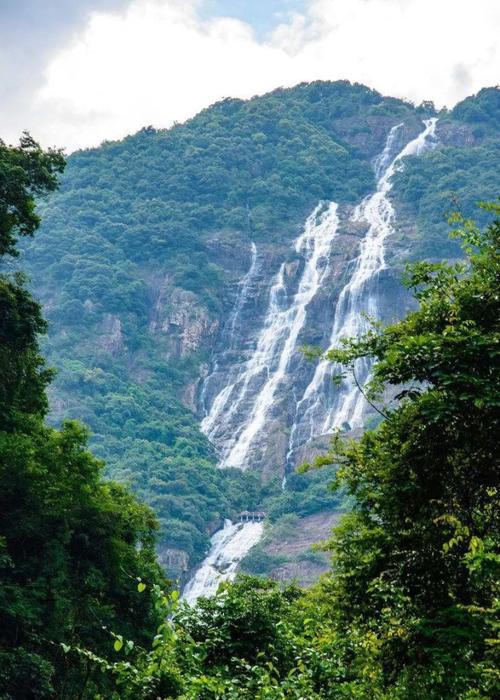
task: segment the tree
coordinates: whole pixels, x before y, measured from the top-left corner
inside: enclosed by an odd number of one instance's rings
[[[373,662],[382,666],[384,682],[401,693],[387,697],[464,698],[492,697],[498,690],[499,679],[494,658],[500,558],[498,554],[500,515],[498,453],[499,357],[499,263],[500,205],[485,205],[497,218],[482,232],[466,219],[457,233],[466,252],[466,261],[456,264],[419,262],[408,270],[407,281],[420,305],[418,310],[383,330],[376,328],[360,339],[346,339],[342,349],[329,351],[329,358],[349,366],[361,356],[376,359],[370,389],[372,400],[388,387],[400,387],[398,400],[377,430],[365,432],[359,442],[336,439],[331,454],[319,461],[339,463],[337,482],[355,499],[353,513],[346,517],[331,541],[334,569],[324,588],[339,629],[361,630],[366,636],[375,635],[378,649]]]
[[[43,424],[48,405],[45,390],[52,375],[39,351],[38,338],[47,328],[38,303],[31,297],[21,274],[0,274],[0,695],[1,699],[95,697],[96,691],[105,691],[106,684],[87,663],[69,649],[90,644],[105,656],[113,653],[111,629],[138,642],[149,642],[158,622],[150,594],[142,597],[136,588],[139,577],[155,582],[163,582],[154,554],[154,534],[157,527],[152,511],[135,501],[121,486],[102,480],[103,464],[86,450],[87,431],[78,423],[68,422],[58,431]],[[58,151],[45,152],[25,133],[16,149],[0,143],[0,255],[16,255],[16,235],[32,235],[39,223],[34,198],[54,189],[65,162]]]
[[[44,151],[27,132],[23,132],[18,147],[7,146],[0,138],[0,255],[17,255],[15,245],[18,235],[32,235],[41,223],[35,209],[35,197],[39,197],[57,188],[57,174],[64,172],[65,160],[60,150],[51,149]]]
[[[150,650],[135,648],[127,653],[127,643],[119,641],[126,658],[112,664],[104,663],[107,673],[113,678],[122,700],[151,700],[159,698],[177,698],[185,700],[318,700],[328,696],[315,692],[316,679],[306,666],[321,666],[321,658],[310,646],[311,639],[306,629],[313,619],[306,620],[297,605],[303,596],[299,589],[290,586],[281,591],[276,583],[242,575],[234,584],[224,583],[213,598],[200,600],[196,608],[178,604],[176,593],[166,595],[156,586],[153,591],[164,618]],[[95,664],[103,664],[103,659],[89,654]]]

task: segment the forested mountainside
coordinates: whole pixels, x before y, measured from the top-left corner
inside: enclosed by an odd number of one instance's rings
[[[396,213],[394,231],[387,243],[386,268],[380,277],[381,319],[399,316],[410,303],[399,282],[405,261],[422,257],[436,259],[457,256],[457,248],[447,237],[446,213],[458,207],[465,215],[475,214],[475,201],[495,198],[499,190],[500,90],[489,88],[438,115],[431,104],[415,106],[348,82],[319,82],[276,91],[249,101],[229,99],[214,105],[186,123],[167,130],[144,129],[132,137],[70,156],[60,190],[39,207],[44,221],[38,236],[26,246],[22,264],[31,273],[33,289],[42,302],[51,329],[44,349],[58,373],[50,393],[53,422],[76,416],[91,426],[93,452],[105,459],[110,476],[129,483],[157,511],[162,529],[162,547],[178,572],[195,564],[207,549],[209,536],[227,516],[264,506],[272,521],[291,514],[306,515],[342,507],[342,499],[324,491],[329,472],[289,476],[285,493],[281,491],[293,418],[288,407],[310,381],[315,368],[298,353],[299,344],[328,345],[336,300],[364,232],[353,218],[354,207],[378,188],[374,160],[383,153],[393,128],[392,157],[423,130],[423,120],[439,117],[430,150],[405,160],[393,176],[390,197]],[[305,262],[293,245],[318,202],[335,202],[338,216],[338,237],[332,245],[320,291],[309,306],[280,396],[266,417],[269,449],[253,454],[247,470],[215,468],[226,436],[214,435],[215,448],[199,428],[231,368],[242,365],[255,348],[275,276],[283,264],[284,295],[295,291]],[[287,471],[326,443],[321,437],[297,448]],[[254,250],[256,263],[244,305],[238,309],[243,282],[251,270]]]

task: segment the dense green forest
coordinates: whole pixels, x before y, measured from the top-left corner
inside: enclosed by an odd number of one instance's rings
[[[413,259],[432,258],[440,259],[460,254],[455,241],[448,239],[448,218],[451,212],[459,211],[466,217],[474,216],[481,225],[487,222],[487,213],[477,209],[477,201],[492,201],[497,197],[500,186],[500,173],[498,167],[500,155],[500,89],[482,89],[476,96],[467,98],[452,110],[439,115],[443,145],[421,157],[406,160],[404,169],[397,172],[394,178],[394,195],[399,204],[405,208],[417,225],[420,236],[413,243],[409,257]],[[460,133],[465,129],[466,138],[458,139],[453,127]]]
[[[39,351],[39,336],[47,330],[39,305],[27,290],[23,275],[5,273],[5,255],[17,255],[17,236],[31,236],[39,225],[34,198],[54,190],[64,166],[63,156],[57,151],[44,152],[26,133],[15,149],[0,143],[0,262],[4,271],[0,276],[0,698],[81,698],[93,672],[85,661],[68,664],[64,652],[66,645],[84,645],[106,654],[113,634],[126,634],[131,643],[149,643],[159,619],[150,592],[140,596],[136,582],[144,575],[158,584],[165,582],[155,559],[154,538],[158,526],[152,510],[134,500],[122,485],[102,479],[103,464],[87,450],[87,430],[77,423],[68,421],[57,431],[44,423],[48,408],[45,388],[53,375]],[[100,683],[104,693],[108,684]]]
[[[293,512],[303,495],[307,475],[297,482],[297,497],[281,497],[278,482],[262,489],[257,477],[215,471],[216,458],[184,396],[210,360],[206,340],[190,351],[179,351],[179,328],[168,324],[177,289],[192,295],[185,301],[198,323],[217,323],[233,302],[229,290],[245,271],[249,239],[280,250],[296,235],[305,217],[321,198],[355,204],[375,186],[371,159],[382,150],[389,127],[402,120],[416,134],[424,117],[434,113],[433,105],[414,106],[356,84],[342,81],[304,84],[247,101],[228,98],[169,130],[147,128],[125,139],[71,155],[59,190],[39,205],[44,221],[37,236],[23,246],[22,268],[29,272],[35,294],[42,300],[49,323],[49,337],[42,343],[50,365],[58,371],[50,391],[53,425],[76,415],[90,427],[92,451],[106,462],[107,473],[130,486],[157,511],[164,546],[184,548],[192,565],[206,552],[210,533],[224,517],[231,517],[242,508],[241,492],[248,493],[248,508],[260,503],[270,512]],[[418,224],[414,240],[403,242],[403,249],[417,257],[443,258],[459,249],[447,239],[446,214],[457,198],[464,213],[470,216],[476,199],[490,199],[500,188],[498,169],[498,90],[488,89],[439,116],[447,126],[448,139],[431,154],[408,162],[395,183],[394,198],[399,210]],[[339,506],[340,498],[320,496],[307,499],[319,508]],[[167,318],[167,331],[158,330]],[[266,500],[278,498],[276,508]]]

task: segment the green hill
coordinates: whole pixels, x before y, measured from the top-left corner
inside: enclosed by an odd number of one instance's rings
[[[162,545],[186,551],[191,566],[204,554],[210,533],[225,517],[279,493],[278,483],[261,486],[257,475],[217,471],[214,451],[199,429],[195,400],[216,336],[230,308],[236,283],[246,271],[249,241],[253,239],[270,251],[283,251],[296,236],[306,216],[321,198],[352,206],[374,188],[373,157],[382,150],[389,128],[402,120],[416,134],[422,117],[432,113],[432,106],[417,107],[358,85],[345,82],[300,84],[247,101],[227,99],[208,108],[189,121],[164,131],[147,127],[120,142],[105,142],[98,148],[72,154],[60,190],[39,206],[44,221],[37,238],[25,246],[23,266],[29,269],[35,294],[42,299],[51,330],[43,350],[58,374],[51,391],[52,418],[55,424],[67,417],[80,418],[92,428],[92,450],[106,461],[109,475],[126,482],[157,511],[162,527]],[[498,91],[490,88],[441,115],[447,140],[434,153],[410,162],[395,184],[394,198],[405,218],[422,231],[412,249],[415,255],[443,256],[449,253],[443,214],[456,194],[468,215],[475,200],[490,198],[499,190],[498,157]],[[321,508],[335,505],[334,497],[321,497]]]

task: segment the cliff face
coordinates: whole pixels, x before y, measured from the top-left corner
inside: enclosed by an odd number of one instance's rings
[[[330,558],[328,554],[314,548],[314,544],[328,540],[332,530],[338,523],[340,513],[323,511],[302,518],[292,515],[285,518],[276,526],[266,530],[263,538],[244,561],[242,568],[246,573],[257,574],[263,573],[277,581],[293,581],[302,586],[311,586],[316,582],[320,575],[328,571],[330,567]]]
[[[332,370],[307,360],[301,348],[310,344],[325,350],[345,336],[366,332],[370,322],[365,316],[384,323],[399,318],[409,306],[409,299],[400,281],[401,265],[397,260],[400,253],[391,244],[398,217],[390,198],[394,173],[403,166],[403,157],[416,157],[437,147],[439,142],[435,119],[431,119],[416,132],[413,122],[393,124],[386,136],[385,145],[373,160],[376,182],[373,193],[365,196],[356,205],[321,202],[303,224],[298,236],[293,232],[286,244],[270,246],[253,244],[246,271],[234,293],[232,305],[221,322],[219,335],[213,349],[211,371],[203,383],[200,394],[200,413],[202,429],[217,449],[221,466],[257,470],[266,481],[278,476],[282,478],[310,455],[311,444],[325,444],[325,438],[336,428],[350,430],[361,427],[370,416],[370,407],[353,396],[360,391],[349,376],[337,389],[332,384]],[[362,385],[370,369],[359,367],[353,381]],[[392,257],[392,266],[387,266],[386,257]]]
[[[130,483],[159,513],[165,551],[188,553],[188,563],[175,559],[182,571],[203,553],[214,525],[246,504],[238,500],[242,489],[224,486],[214,470],[217,463],[247,469],[264,482],[279,481],[299,463],[325,445],[340,409],[331,379],[299,351],[304,344],[328,348],[340,317],[345,320],[336,331],[363,330],[352,320],[370,314],[385,322],[401,316],[412,302],[399,280],[407,260],[416,257],[438,258],[458,254],[448,240],[444,214],[457,199],[469,216],[475,200],[496,197],[498,182],[498,90],[484,91],[452,112],[442,112],[426,150],[401,159],[385,192],[382,179],[392,160],[421,134],[434,111],[382,96],[362,86],[341,82],[303,85],[249,101],[225,100],[169,131],[147,129],[125,140],[71,156],[61,192],[41,206],[44,225],[38,237],[27,246],[24,263],[31,273],[36,294],[42,299],[51,328],[46,350],[58,376],[52,390],[53,418],[80,417],[92,427],[94,450],[107,461],[109,473]],[[370,267],[370,281],[362,300],[348,287],[376,216],[366,203],[382,195],[394,210],[380,259]],[[358,430],[371,418],[368,409],[356,414],[351,405],[339,427]]]

